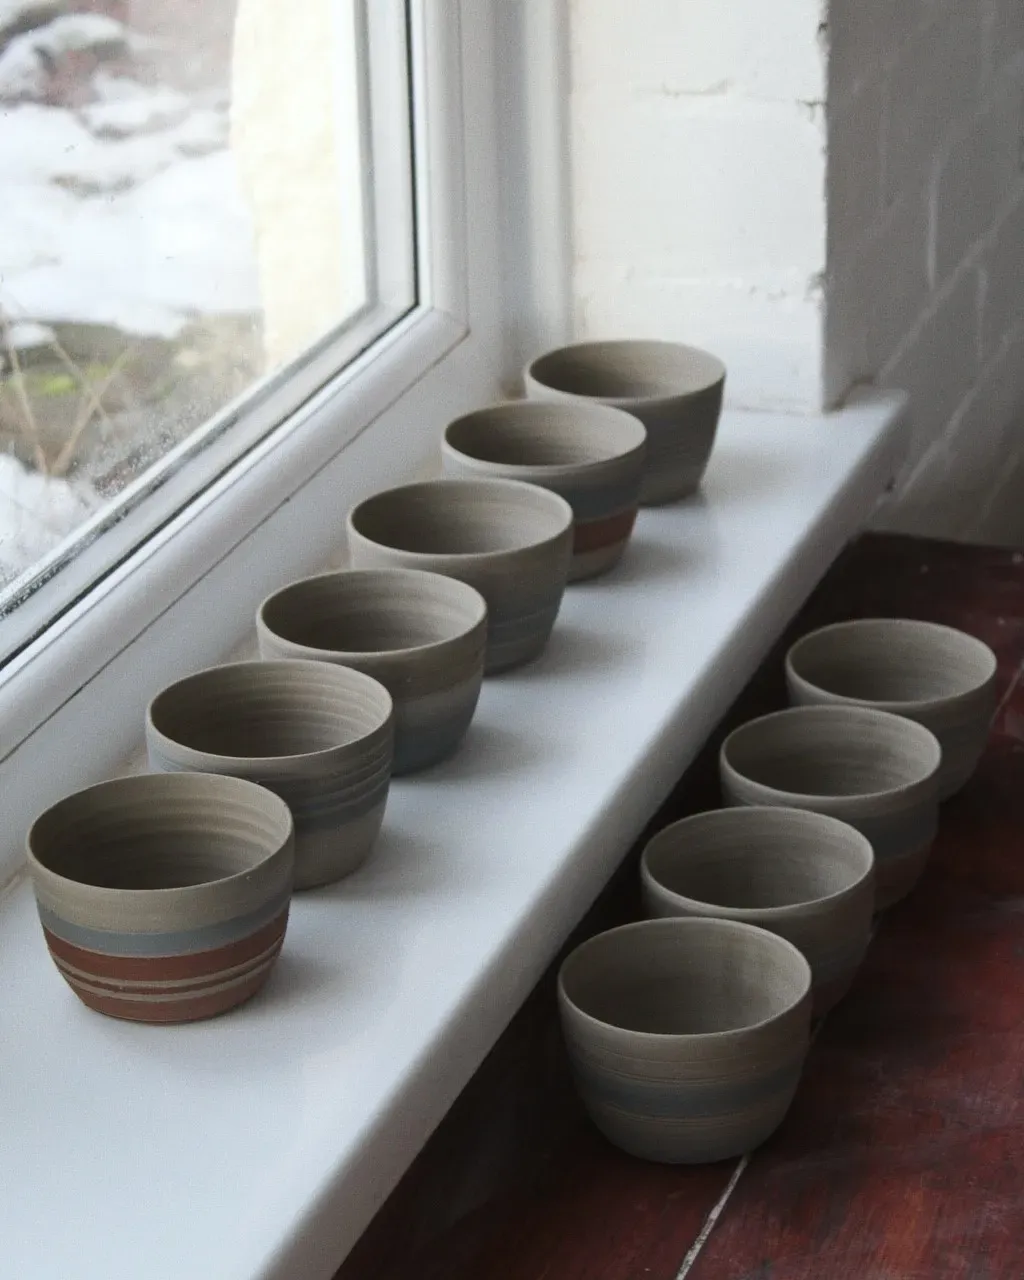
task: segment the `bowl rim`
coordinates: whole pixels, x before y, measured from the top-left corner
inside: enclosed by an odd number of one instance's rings
[[[368,545],[382,548],[391,553],[425,564],[441,562],[464,564],[492,562],[497,559],[556,545],[564,539],[571,545],[571,534],[574,524],[573,509],[566,500],[551,490],[525,481],[503,477],[472,477],[458,478],[445,476],[388,487],[368,496],[351,507],[346,518],[346,529],[349,539],[355,538]],[[441,487],[494,487],[500,486],[522,498],[528,497],[534,502],[537,496],[562,518],[562,525],[556,532],[515,546],[484,551],[422,551],[400,548],[370,536],[357,527],[357,516],[372,503],[385,499],[393,500],[397,495],[415,490],[440,492]]]
[[[931,621],[903,618],[861,618],[836,622],[813,630],[800,637],[790,645],[785,657],[786,678],[808,690],[827,695],[836,705],[891,710],[897,713],[910,711],[923,712],[945,708],[969,699],[994,682],[998,669],[998,660],[992,648],[977,637],[959,629]],[[859,698],[836,692],[814,681],[797,668],[801,649],[809,647],[821,637],[840,632],[851,633],[870,630],[881,626],[942,633],[960,641],[984,658],[990,669],[985,677],[966,688],[932,698],[894,699]]]
[[[551,401],[520,399],[507,399],[494,402],[461,415],[445,424],[441,442],[442,454],[456,461],[470,463],[496,478],[523,479],[529,482],[530,477],[571,480],[604,469],[614,469],[625,463],[636,464],[638,484],[647,452],[648,430],[637,416],[615,406],[581,398],[577,401]],[[538,416],[561,412],[585,416],[593,415],[620,427],[624,435],[629,435],[616,450],[606,456],[565,463],[503,462],[481,457],[452,442],[451,434],[472,421],[490,414],[514,416]]]
[[[358,670],[336,663],[306,659],[273,658],[215,664],[191,673],[163,687],[150,701],[146,708],[145,729],[147,745],[155,745],[171,759],[190,757],[226,767],[252,764],[254,772],[317,762],[327,763],[358,753],[377,737],[385,738],[389,731],[393,733],[395,711],[393,697],[380,681]],[[338,683],[363,684],[366,691],[382,699],[387,708],[379,724],[349,740],[312,751],[260,756],[231,755],[204,750],[169,736],[154,721],[154,710],[161,699],[178,691],[183,685],[204,679],[212,679],[218,674],[242,668],[265,670],[276,667],[293,669],[314,668],[321,672],[330,671]],[[205,767],[188,772],[219,773],[215,767]],[[163,751],[165,744],[172,750]]]
[[[328,665],[342,665],[336,659],[348,657],[356,660],[383,657],[396,662],[425,656],[462,641],[479,631],[484,635],[488,619],[488,606],[482,594],[470,584],[450,576],[418,568],[394,566],[390,567],[346,567],[296,579],[266,596],[256,611],[256,628],[273,639],[308,655],[308,660],[327,662],[326,658],[317,655],[329,655],[335,661]],[[381,578],[418,582],[426,578],[450,591],[452,596],[462,596],[475,611],[473,619],[458,631],[442,638],[421,644],[382,649],[340,649],[311,646],[290,638],[271,625],[266,618],[266,610],[290,592],[299,592],[312,584],[356,578]],[[279,658],[262,661],[301,661],[301,658]]]
[[[634,921],[594,934],[577,945],[560,964],[557,977],[557,989],[559,1000],[587,1023],[597,1028],[653,1044],[721,1042],[762,1030],[790,1015],[804,1002],[810,999],[813,984],[812,967],[798,947],[776,933],[747,922],[713,917],[672,917]],[[759,1021],[716,1031],[678,1033],[639,1031],[601,1019],[583,1009],[570,997],[565,988],[565,972],[587,950],[613,935],[625,937],[628,933],[679,930],[742,931],[749,938],[756,934],[759,943],[766,943],[795,962],[803,980],[801,993],[784,1008]]]
[[[940,742],[931,730],[915,721],[900,715],[855,703],[849,706],[825,704],[785,708],[757,717],[738,726],[727,735],[719,750],[719,767],[722,774],[740,779],[767,794],[813,803],[824,801],[835,803],[879,800],[903,796],[934,784],[937,790],[943,754]],[[802,792],[782,789],[762,782],[741,771],[729,758],[730,748],[741,735],[753,727],[781,719],[834,719],[838,716],[869,717],[883,717],[909,737],[916,737],[922,745],[930,748],[935,763],[926,771],[907,782],[878,790],[848,793]],[[803,808],[802,804],[791,804],[784,807]]]
[[[295,826],[290,807],[271,790],[246,778],[206,771],[180,771],[182,772],[133,774],[102,781],[69,793],[37,815],[28,829],[25,841],[26,858],[31,872],[53,881],[86,891],[90,896],[137,894],[139,901],[155,902],[177,896],[199,893],[211,888],[223,888],[246,880],[290,848],[294,859]],[[178,789],[234,790],[242,797],[247,791],[254,800],[253,792],[261,793],[261,802],[278,811],[275,819],[281,823],[283,834],[275,847],[241,871],[187,885],[142,888],[126,886],[100,886],[62,874],[42,861],[33,847],[33,837],[41,823],[59,810],[85,802],[89,796],[103,791],[134,790],[141,785],[161,787],[171,791]]]
[[[774,920],[797,914],[804,908],[815,906],[828,907],[854,894],[875,877],[876,861],[871,842],[854,827],[840,819],[811,810],[785,806],[752,805],[708,810],[689,815],[670,824],[655,833],[641,852],[640,869],[642,884],[654,887],[669,900],[737,914],[728,917],[743,921],[748,916]],[[840,835],[861,853],[866,855],[866,865],[850,883],[828,894],[769,907],[742,907],[713,902],[671,889],[651,868],[649,855],[660,851],[657,845],[667,833],[675,834],[682,828],[714,827],[717,823],[742,823],[756,819],[777,821],[774,815],[803,823],[811,827],[830,828],[835,835]]]
[[[702,394],[724,383],[727,375],[727,367],[722,359],[709,350],[691,344],[662,339],[629,338],[583,340],[564,344],[545,351],[532,358],[525,366],[524,379],[561,396],[605,406],[625,409],[629,406],[655,407]],[[710,363],[714,374],[686,389],[666,394],[639,396],[592,396],[554,386],[537,373],[537,365],[551,357],[597,349],[627,346],[655,347],[694,354]]]

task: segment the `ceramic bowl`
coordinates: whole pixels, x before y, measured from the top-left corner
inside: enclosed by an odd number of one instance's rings
[[[717,357],[700,349],[671,342],[643,340],[582,342],[553,350],[534,360],[525,371],[526,392],[531,399],[596,403],[625,410],[642,421],[649,435],[641,500],[644,505],[654,505],[682,498],[698,490],[711,453],[722,406],[726,369]]]
[[[253,996],[265,983],[284,940],[294,868],[293,824],[286,804],[265,789],[235,778],[190,774],[132,776],[96,785],[60,801],[34,821],[27,839],[28,861],[47,946],[60,973],[86,1006],[113,1017],[148,1023],[188,1022],[221,1014]]]
[[[761,717],[735,730],[723,743],[719,760],[724,795],[731,805],[779,806],[806,809],[839,818],[859,830],[872,844],[876,861],[876,908],[887,907],[910,891],[924,869],[938,825],[938,780],[942,748],[931,731],[907,719],[873,709],[825,706],[796,708]]]
[[[261,658],[300,658],[332,662],[364,672],[387,689],[394,703],[394,774],[416,772],[452,754],[470,726],[484,678],[484,650],[489,613],[482,594],[452,577],[401,568],[358,568],[313,576],[277,591],[262,603],[256,618]]]
[[[637,418],[601,405],[512,401],[475,411],[450,423],[444,433],[442,452],[445,473],[455,476],[517,479],[536,484],[562,495],[574,512],[573,556],[568,580],[591,578],[612,568],[621,557],[633,527],[638,506],[646,452],[646,430]]]
[[[357,671],[324,662],[283,661],[233,663],[199,672],[169,686],[153,699],[147,713],[146,735],[151,769],[159,771],[195,771],[243,777],[264,785],[288,803],[295,822],[295,887],[308,888],[334,881],[355,870],[369,856],[381,826],[389,788],[393,751],[393,707],[390,695],[376,680]]]
[[[256,620],[262,658],[322,660],[354,668],[378,680],[393,697],[395,717],[394,775],[421,770],[452,754],[463,737],[475,712],[483,676],[487,611],[485,601],[475,589],[453,578],[414,570],[343,570],[299,581],[270,596],[261,606]]]
[[[806,635],[790,648],[785,662],[790,701],[795,705],[831,704],[868,706],[906,716],[930,729],[939,740],[944,754],[939,781],[941,799],[949,798],[969,780],[985,748],[996,705],[996,656],[986,644],[960,631],[932,623],[900,619],[866,619],[832,625]]]
[[[614,1145],[639,1158],[668,1163],[704,1163],[733,1157],[757,1147],[778,1127],[794,1097],[809,1043],[811,971],[799,949],[773,933],[736,921],[691,918],[658,920],[626,925],[589,939],[569,955],[559,971],[558,995],[563,1030],[578,1090],[594,1123]]]
[[[348,516],[349,547],[355,568],[408,567],[440,573],[472,585],[485,598],[489,614],[484,673],[492,673],[518,666],[538,656],[548,640],[562,600],[572,556],[572,508],[559,495],[521,481],[439,479],[405,485],[376,494],[356,506]]]
[[[783,808],[751,807],[706,812],[683,819],[658,832],[646,846],[641,859],[642,890],[647,914],[655,918],[702,916],[736,920],[770,930],[796,945],[812,965],[814,1012],[822,1015],[845,995],[869,945],[874,904],[874,855],[868,839],[846,823],[809,811]]]

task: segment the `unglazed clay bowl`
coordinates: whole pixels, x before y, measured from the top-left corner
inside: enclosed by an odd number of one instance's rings
[[[483,597],[469,585],[442,575],[403,569],[337,571],[294,583],[264,600],[257,617],[260,653],[264,659],[306,659],[327,661],[356,669],[378,680],[392,695],[395,717],[394,775],[423,769],[453,753],[470,725],[477,703],[483,676],[487,610]]]
[[[253,996],[265,983],[284,940],[294,869],[293,823],[286,804],[269,792],[244,780],[200,774],[132,776],[100,784],[67,797],[42,814],[28,831],[27,854],[41,922],[52,959],[72,990],[92,1009],[114,1017],[146,1023],[188,1022],[221,1014]]]
[[[698,489],[711,454],[723,401],[726,367],[717,357],[700,349],[676,343],[648,340],[578,342],[549,352],[532,361],[525,371],[525,388],[530,399],[601,404],[627,411],[644,423],[648,436],[646,462],[640,501],[645,505],[655,505],[686,497]]]
[[[646,453],[646,430],[636,417],[601,405],[509,401],[473,412],[450,423],[443,436],[442,453],[445,472],[453,476],[507,478],[534,483],[560,494],[572,506],[574,517],[573,556],[568,579],[572,581],[593,577],[614,567],[624,551],[636,517]]]
[[[795,1094],[809,1043],[811,971],[800,950],[775,934],[733,920],[689,918],[656,920],[626,925],[589,939],[571,953],[560,968],[558,994],[563,1031],[579,1094],[594,1123],[612,1143],[628,1153],[651,1161],[692,1164],[723,1160],[751,1150],[766,1140],[781,1122]]]
[[[797,946],[812,966],[814,1013],[823,1014],[847,993],[869,944],[874,903],[874,856],[869,840],[845,822],[805,810],[753,806],[701,813],[674,823],[657,833],[644,849],[641,861],[642,890],[647,914],[655,918],[700,916],[736,920],[772,931]]]
[[[472,585],[484,598],[489,609],[484,673],[493,673],[526,663],[540,654],[548,640],[562,600],[572,557],[573,512],[563,497],[534,485],[507,479],[439,479],[405,485],[376,494],[356,506],[348,516],[348,538],[353,566],[361,568],[405,567],[441,573]]]
[[[151,769],[162,771],[194,771],[243,777],[269,788],[289,804],[295,823],[295,887],[307,888],[335,881],[358,868],[370,854],[382,824],[389,787],[393,754],[393,703],[386,689],[375,680],[357,671],[321,662],[283,661],[233,663],[198,672],[167,687],[152,700],[147,713],[146,735]]]
[[[858,707],[822,706],[795,708],[765,716],[734,730],[721,747],[720,768],[723,791],[729,804],[737,806],[777,806],[806,809],[835,817],[856,828],[871,841],[876,861],[876,909],[890,905],[910,892],[925,866],[937,830],[941,749],[936,737],[921,725],[890,713]]]
[[[872,707],[908,717],[934,732],[944,755],[939,778],[940,798],[949,798],[969,780],[985,748],[996,705],[996,656],[985,643],[960,631],[937,624],[903,619],[866,619],[835,624],[806,635],[790,648],[785,662],[790,701],[795,705],[823,704]]]

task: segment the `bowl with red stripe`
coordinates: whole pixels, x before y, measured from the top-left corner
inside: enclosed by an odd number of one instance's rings
[[[544,487],[563,497],[574,510],[573,551],[569,580],[574,582],[606,572],[618,562],[630,538],[639,503],[647,448],[647,433],[640,420],[621,410],[599,405],[523,401],[506,401],[472,412],[451,422],[445,430],[442,446],[444,471],[450,476],[515,479]]]
[[[271,792],[244,779],[196,773],[131,776],[93,786],[63,799],[38,817],[28,834],[27,853],[40,919],[51,958],[70,987],[89,1008],[113,1017],[147,1023],[183,1023],[219,1015],[253,997],[267,981],[285,937],[294,871],[293,823],[287,804]]]

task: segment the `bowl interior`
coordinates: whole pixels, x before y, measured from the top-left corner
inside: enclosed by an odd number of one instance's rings
[[[592,938],[569,957],[562,969],[562,987],[567,999],[581,1011],[602,1023],[633,1032],[664,1035],[699,1035],[751,1028],[787,1011],[808,991],[810,973],[797,952],[773,936],[721,921],[672,920],[629,926]]]
[[[549,467],[555,468],[581,466],[614,459],[641,447],[647,437],[642,424],[629,416],[602,406],[578,406],[531,401],[523,401],[486,408],[455,420],[446,428],[445,439],[449,447],[473,459],[498,465]]]
[[[325,652],[365,654],[424,649],[468,633],[486,617],[486,607],[478,593],[461,582],[438,575],[386,570],[339,572],[295,583],[272,596],[261,609],[261,621],[271,632],[290,643]]]
[[[30,832],[30,847],[37,863],[55,874],[84,885],[123,890],[175,889],[210,883],[249,873],[280,849],[289,836],[290,824],[285,807],[273,796],[248,783],[239,795],[236,779],[210,780],[197,775],[173,775],[163,778],[131,778],[94,788],[64,800],[41,816]]]
[[[792,672],[802,680],[822,690],[848,699],[896,704],[934,701],[965,694],[981,687],[994,676],[996,661],[990,649],[980,641],[948,627],[902,620],[871,620],[826,628],[803,638],[792,647],[789,659]]]
[[[199,753],[240,759],[294,757],[321,753],[360,740],[382,727],[391,715],[391,701],[385,690],[368,677],[327,663],[277,662],[237,664],[197,673],[163,690],[152,702],[149,715],[151,726],[166,739]]]
[[[490,554],[516,550],[545,542],[563,533],[571,523],[571,510],[552,494],[533,486],[498,480],[464,481],[436,480],[385,491],[362,502],[351,514],[352,527],[367,540],[402,551],[430,555]]]
[[[862,880],[872,868],[870,844],[856,832],[830,820],[815,821],[818,815],[767,809],[733,809],[702,815],[672,825],[653,837],[644,854],[644,864],[650,877],[668,892],[699,903],[740,910],[765,910],[815,902],[830,898]]]
[[[724,377],[725,367],[718,358],[697,348],[667,342],[626,340],[576,344],[553,351],[538,358],[529,368],[534,380],[555,390],[577,395],[605,399],[651,399],[690,394],[710,388]]]
[[[842,708],[806,708],[768,716],[737,729],[726,742],[722,755],[738,774],[757,784],[784,793],[816,797],[856,797],[895,791],[923,781],[937,770],[941,758],[939,748],[927,731],[907,720],[879,712],[863,712]]]

